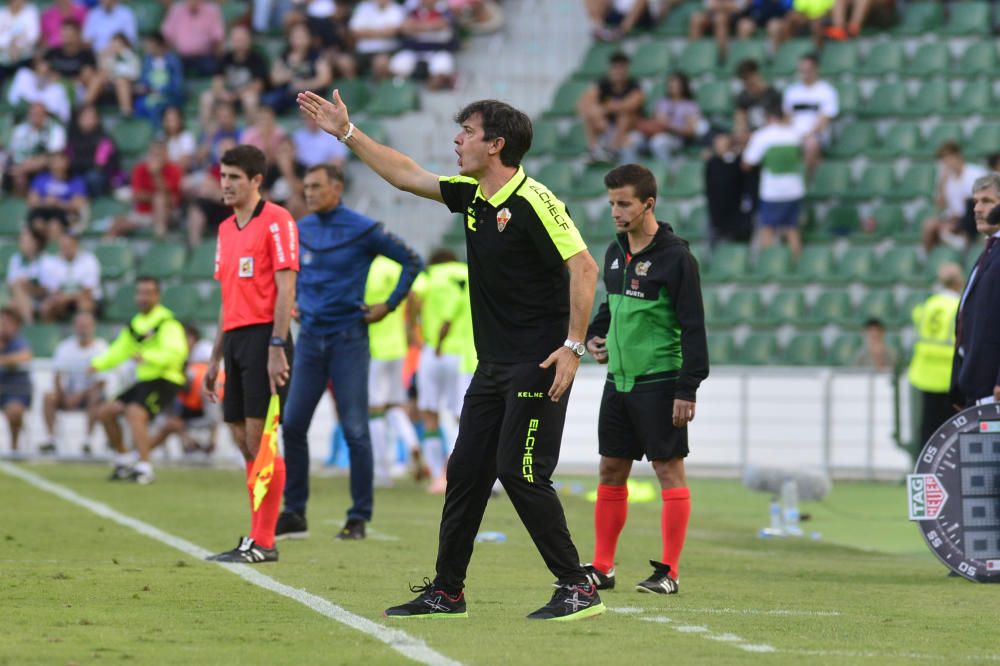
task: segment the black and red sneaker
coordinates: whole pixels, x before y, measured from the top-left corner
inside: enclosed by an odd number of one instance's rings
[[[528,619],[539,620],[572,621],[600,615],[606,611],[606,607],[602,603],[596,586],[590,583],[584,584],[558,584],[550,601],[545,605],[527,616]]]
[[[418,597],[407,603],[388,608],[384,613],[385,617],[398,618],[428,618],[432,619],[443,618],[468,617],[464,595],[464,591],[454,595],[449,594],[440,588],[435,586],[428,578],[424,578],[424,586],[410,586],[411,592],[420,593]]]

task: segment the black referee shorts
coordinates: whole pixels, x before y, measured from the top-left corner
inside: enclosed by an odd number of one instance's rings
[[[631,392],[618,392],[613,381],[609,380],[605,385],[599,415],[598,429],[599,453],[603,456],[640,461],[645,454],[647,460],[666,460],[686,457],[689,453],[687,427],[677,428],[672,423],[673,405],[676,381],[665,381],[635,386]]]
[[[223,343],[225,374],[223,405],[224,421],[228,423],[241,422],[248,418],[265,419],[271,395],[267,367],[270,339],[272,335],[273,323],[250,325],[225,332]],[[289,334],[285,348],[288,364],[292,368],[294,345]],[[284,386],[277,389],[283,412],[290,380],[290,372],[289,379]]]

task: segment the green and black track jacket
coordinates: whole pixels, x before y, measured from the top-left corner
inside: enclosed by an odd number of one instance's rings
[[[658,231],[649,245],[635,255],[629,255],[627,234],[619,234],[606,251],[603,276],[608,295],[588,329],[587,338],[607,337],[609,378],[619,392],[630,392],[637,385],[676,380],[676,398],[694,401],[697,388],[708,375],[709,363],[698,263],[689,250],[687,242],[675,235],[668,224],[660,222]]]

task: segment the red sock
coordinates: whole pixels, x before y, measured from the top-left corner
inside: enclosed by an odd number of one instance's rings
[[[258,513],[253,510],[253,491],[252,486],[249,482],[254,461],[247,461],[246,464],[247,485],[251,515],[251,523],[250,534],[253,533],[256,525]]]
[[[286,476],[285,460],[280,456],[275,458],[273,476],[266,494],[261,503],[256,515],[251,536],[255,542],[265,548],[273,548],[275,541],[275,530],[280,511]]]
[[[627,503],[628,493],[628,487],[599,484],[597,491],[597,499],[594,516],[595,532],[595,549],[592,564],[597,570],[606,573],[614,567],[614,557],[619,536],[626,522],[628,507]]]
[[[684,544],[691,508],[689,487],[666,489],[662,490],[663,506],[661,516],[661,532],[663,544],[663,553],[662,562],[670,566],[672,577],[677,580],[679,559]]]

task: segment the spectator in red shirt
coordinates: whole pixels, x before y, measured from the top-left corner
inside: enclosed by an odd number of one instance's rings
[[[127,216],[116,218],[108,232],[108,237],[113,238],[127,234],[137,229],[152,227],[157,238],[164,238],[170,221],[179,218],[183,172],[180,166],[169,161],[165,142],[156,139],[150,144],[146,159],[135,166],[132,173],[131,185],[134,208]]]
[[[225,24],[220,8],[216,2],[200,0],[178,0],[171,5],[162,26],[162,32],[175,52],[180,56],[186,72],[203,76],[215,74],[225,38]]]

